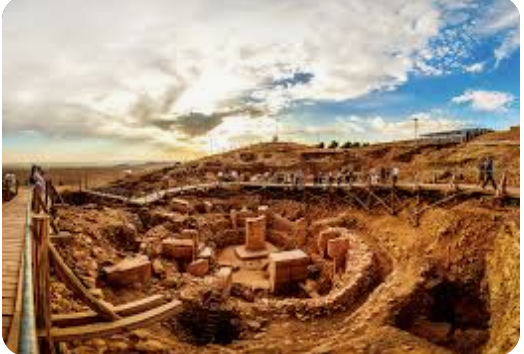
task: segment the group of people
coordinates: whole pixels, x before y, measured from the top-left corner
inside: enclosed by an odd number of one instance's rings
[[[390,182],[394,186],[398,183],[399,175],[400,171],[398,167],[387,168],[383,167],[379,169],[374,168],[370,169],[370,170],[367,176],[367,182],[373,185],[377,185],[380,183],[384,184]]]
[[[280,184],[301,185],[308,183],[315,185],[336,185],[349,184],[357,182],[357,174],[350,168],[324,172],[318,171],[307,174],[301,170],[285,172],[272,172],[266,171],[265,173],[253,174],[246,174],[231,170],[219,171],[216,175],[216,180],[220,182],[233,182],[240,181],[245,182],[249,181],[253,182],[276,183]],[[378,170],[374,168],[369,171],[364,177],[365,181],[373,185],[390,183],[395,186],[399,178],[399,167],[383,168]]]
[[[489,156],[481,158],[480,162],[478,166],[479,174],[479,185],[481,185],[483,189],[490,183],[494,189],[497,189],[497,185],[494,177],[495,169],[493,157]]]
[[[18,181],[17,176],[13,173],[5,173],[7,174],[3,175],[2,182],[2,193],[3,201],[6,201],[11,199],[15,196],[17,195],[18,189]]]

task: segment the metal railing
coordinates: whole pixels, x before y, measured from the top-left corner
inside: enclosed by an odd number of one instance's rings
[[[33,190],[32,188],[27,205],[26,212],[23,255],[22,256],[22,311],[19,332],[19,354],[31,354],[38,353],[38,340],[36,328],[36,320],[34,302],[35,304],[33,284],[33,258],[32,249],[33,251],[32,220]]]

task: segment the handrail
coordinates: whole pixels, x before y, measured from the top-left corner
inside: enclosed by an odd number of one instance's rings
[[[24,354],[36,354],[39,352],[37,342],[37,337],[35,315],[34,302],[33,279],[32,254],[32,230],[31,226],[32,220],[31,216],[32,212],[31,208],[32,204],[33,189],[29,195],[29,199],[26,210],[25,233],[25,240],[22,261],[23,272],[22,297],[22,314],[20,324],[19,349],[19,353]]]

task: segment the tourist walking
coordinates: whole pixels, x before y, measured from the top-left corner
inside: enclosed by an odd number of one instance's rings
[[[484,168],[484,181],[482,185],[483,190],[489,182],[490,183],[496,191],[497,187],[494,177],[494,162],[492,157],[490,157],[485,161]]]
[[[485,180],[485,173],[486,161],[486,157],[482,157],[479,162],[478,167],[478,184],[482,186]]]

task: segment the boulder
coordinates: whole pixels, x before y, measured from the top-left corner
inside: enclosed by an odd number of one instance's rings
[[[128,251],[136,251],[139,245],[138,240],[138,233],[136,228],[133,224],[129,223],[124,223],[120,224],[111,224],[105,227],[103,231],[104,236],[119,248]]]
[[[148,230],[144,236],[145,239],[164,239],[168,238],[172,236],[172,232],[167,229],[163,224],[160,224]]]
[[[210,261],[212,261],[214,257],[214,251],[211,247],[207,246],[203,248],[201,248],[203,249],[199,252],[198,257],[203,259],[207,259]]]
[[[184,213],[190,213],[194,211],[194,208],[189,201],[177,198],[173,198],[170,202],[170,206],[172,210],[177,212]]]
[[[209,272],[209,261],[206,259],[199,259],[189,264],[187,268],[187,272],[192,275],[194,276],[201,277],[205,275]]]
[[[148,257],[144,255],[133,258],[128,258],[113,266],[104,268],[104,272],[106,273],[108,281],[112,284],[120,286],[131,286],[139,284],[146,284],[150,281],[152,268],[151,263]]]
[[[160,276],[164,274],[165,272],[164,266],[163,265],[160,259],[156,258],[152,263],[153,270],[154,274]]]

